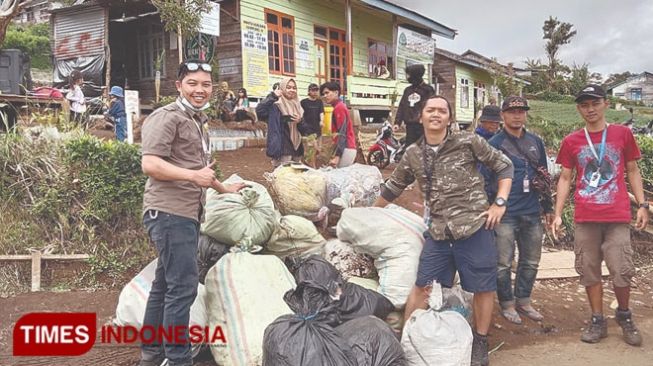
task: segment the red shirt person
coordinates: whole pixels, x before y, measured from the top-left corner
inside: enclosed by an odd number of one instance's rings
[[[326,102],[335,108],[332,113],[331,130],[334,135],[334,144],[336,145],[335,154],[329,164],[335,167],[346,167],[352,165],[356,158],[356,147],[355,136],[352,122],[347,107],[340,99],[340,85],[336,82],[327,82],[321,85],[320,90],[321,95],[325,98]]]
[[[576,98],[577,110],[586,123],[584,128],[573,132],[564,138],[557,160],[563,167],[558,184],[554,219],[551,226],[554,235],[562,223],[561,217],[565,202],[569,194],[573,171],[576,170],[575,209],[575,236],[576,269],[580,276],[580,283],[585,286],[592,312],[591,323],[582,333],[581,340],[588,343],[596,343],[607,336],[607,321],[603,315],[603,293],[601,273],[601,263],[604,259],[609,270],[618,307],[615,312],[615,318],[622,329],[625,342],[634,346],[642,345],[642,337],[633,322],[629,304],[631,279],[635,272],[633,263],[629,224],[631,219],[630,204],[625,180],[626,175],[639,206],[636,216],[636,229],[641,230],[647,226],[649,205],[645,199],[641,175],[636,161],[642,156],[631,131],[626,126],[608,125],[605,118],[605,112],[609,105],[605,92],[600,86],[591,84],[584,87]]]

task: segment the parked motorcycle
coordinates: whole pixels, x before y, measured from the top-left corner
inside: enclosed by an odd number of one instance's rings
[[[398,163],[405,152],[405,137],[398,140],[394,137],[392,126],[387,120],[379,130],[378,130],[375,142],[368,150],[367,161],[369,165],[372,165],[382,169],[386,167],[391,163]]]
[[[649,121],[645,127],[640,126],[636,126],[636,121],[634,118],[634,112],[632,106],[629,110],[630,114],[630,118],[622,124],[630,128],[634,135],[642,135],[653,136],[653,119]]]

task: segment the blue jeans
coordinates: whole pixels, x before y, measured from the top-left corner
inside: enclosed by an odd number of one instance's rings
[[[529,303],[532,290],[536,277],[541,256],[543,231],[540,214],[515,217],[504,217],[499,225],[495,227],[497,248],[499,253],[498,269],[497,292],[500,303],[503,307],[514,304],[516,297],[518,304],[525,305]],[[519,251],[519,255],[514,287],[514,295],[511,281],[511,267],[515,252],[515,240]]]
[[[195,220],[159,211],[149,210],[144,217],[144,225],[159,254],[156,270],[143,321],[143,325],[153,326],[154,329],[185,326],[186,330],[184,341],[177,344],[164,342],[164,344],[142,344],[141,349],[141,356],[143,360],[152,361],[163,356],[167,357],[171,365],[192,365],[188,329],[190,314],[190,308],[197,295],[198,279],[197,255],[199,228],[199,223]]]
[[[115,120],[115,131],[116,139],[119,141],[125,141],[127,138],[127,122],[126,117],[120,117]]]

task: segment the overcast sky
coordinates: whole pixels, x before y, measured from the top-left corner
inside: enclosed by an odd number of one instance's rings
[[[514,62],[516,66],[522,66],[526,58],[546,60],[542,28],[544,21],[551,15],[564,22],[572,23],[577,33],[570,44],[560,47],[559,56],[566,65],[589,63],[591,71],[601,73],[605,79],[608,74],[628,71],[639,73],[645,71],[653,72],[653,0],[542,0],[538,1],[510,0],[489,1],[485,0],[389,0],[425,15],[444,25],[457,30],[458,34],[453,41],[437,36],[437,46],[460,54],[469,48],[488,57],[497,57],[501,63]]]

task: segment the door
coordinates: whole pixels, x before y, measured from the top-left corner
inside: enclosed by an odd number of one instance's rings
[[[340,30],[329,28],[329,80],[339,82],[342,89],[341,95],[345,95],[347,87],[346,85],[347,67],[347,57],[346,50],[347,48],[345,32]]]
[[[320,85],[327,81],[327,42],[319,39],[315,39],[315,47],[316,51],[315,58],[315,76],[318,81],[318,85]]]

